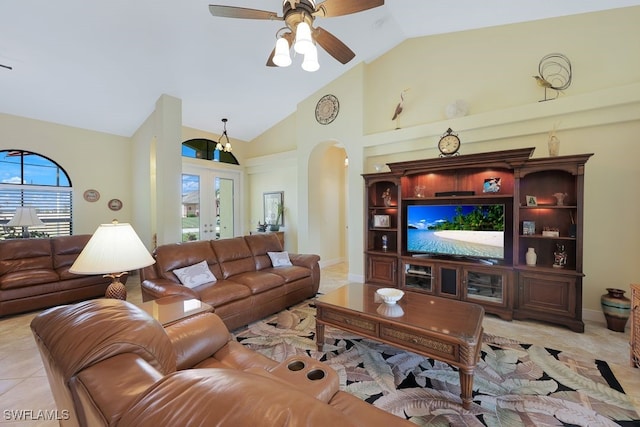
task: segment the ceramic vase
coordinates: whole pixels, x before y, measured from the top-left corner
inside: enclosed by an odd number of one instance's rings
[[[526,253],[525,255],[526,265],[531,266],[535,266],[537,261],[537,255],[535,251],[535,249],[530,247]]]
[[[549,156],[558,156],[559,154],[560,145],[560,141],[555,135],[555,133],[552,133],[549,137],[548,142],[548,146]]]
[[[627,321],[631,313],[631,301],[624,296],[625,291],[620,289],[611,288],[607,288],[607,294],[601,295],[601,305],[607,324],[607,328],[613,331],[620,332],[624,332]]]

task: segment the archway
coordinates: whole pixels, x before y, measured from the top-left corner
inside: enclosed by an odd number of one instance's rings
[[[308,217],[309,237],[321,258],[321,263],[323,267],[347,261],[348,248],[347,223],[348,214],[347,210],[348,190],[347,179],[348,165],[346,149],[334,141],[327,141],[317,145],[312,151],[309,157],[308,172]]]

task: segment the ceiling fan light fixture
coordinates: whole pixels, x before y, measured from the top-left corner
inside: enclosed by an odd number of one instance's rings
[[[288,41],[283,37],[277,38],[275,49],[275,53],[273,59],[273,63],[279,67],[286,67],[291,65],[292,61],[290,55],[290,47]]]
[[[302,21],[297,25],[296,30],[296,37],[294,45],[294,49],[297,53],[302,54],[306,54],[308,50],[314,47],[312,38],[311,33],[310,26],[306,22]]]
[[[319,67],[317,47],[312,44],[310,49],[305,52],[303,62],[301,66],[303,70],[310,72],[314,72],[318,70],[320,66]]]

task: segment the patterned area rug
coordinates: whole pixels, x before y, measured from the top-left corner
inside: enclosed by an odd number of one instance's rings
[[[330,327],[325,328],[325,351],[317,351],[315,340],[315,308],[311,301],[284,311],[266,320],[257,322],[235,333],[236,340],[279,362],[297,354],[304,354],[327,363],[338,372],[342,389],[382,409],[410,420],[417,425],[432,426],[640,426],[640,419],[606,362],[582,358],[560,351],[517,342],[512,340],[486,334],[483,341],[481,359],[475,371],[474,381],[473,404],[470,410],[464,410],[461,406],[458,371],[449,365]]]

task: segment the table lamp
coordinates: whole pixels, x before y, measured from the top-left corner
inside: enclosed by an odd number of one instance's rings
[[[101,274],[112,279],[112,282],[106,290],[105,297],[126,300],[126,288],[119,278],[131,270],[139,269],[153,264],[155,261],[129,223],[119,223],[115,220],[110,224],[101,224],[91,238],[69,270],[73,274]]]
[[[37,215],[36,209],[32,207],[26,206],[21,207],[17,207],[14,215],[12,219],[8,222],[7,222],[6,226],[17,227],[22,227],[23,234],[23,238],[29,238],[29,234],[28,227],[38,225],[45,225],[44,224]]]

